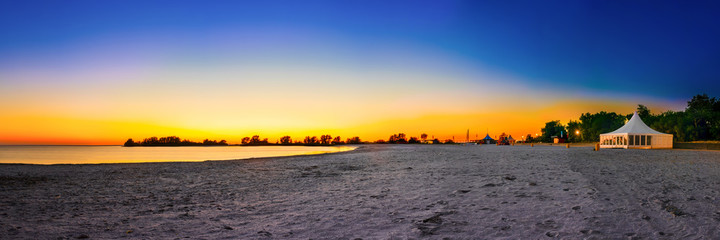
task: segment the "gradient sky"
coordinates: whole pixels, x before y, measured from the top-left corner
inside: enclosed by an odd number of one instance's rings
[[[630,114],[638,104],[648,105],[652,111],[681,110],[693,95],[703,93],[720,97],[720,3],[711,1],[379,1],[5,1],[0,11],[0,144],[121,144],[127,138],[173,135],[194,140],[225,139],[236,144],[242,137],[258,134],[273,141],[286,134],[299,139],[306,135],[328,134],[374,140],[402,131],[414,137],[423,132],[441,139],[464,139],[466,129],[482,138],[487,130],[493,137],[504,131],[515,136],[537,133],[546,121],[577,119],[582,112],[613,111]]]

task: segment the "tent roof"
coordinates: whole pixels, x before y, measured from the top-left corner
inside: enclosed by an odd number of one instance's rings
[[[485,140],[494,140],[488,135],[490,134],[486,134],[486,137],[482,139]]]
[[[509,135],[508,140],[514,140],[511,135]]]
[[[637,113],[638,112],[634,112],[633,116],[631,118],[625,125],[618,129],[614,131],[605,134],[622,134],[626,133],[631,134],[665,134],[652,129],[645,124],[641,119]]]

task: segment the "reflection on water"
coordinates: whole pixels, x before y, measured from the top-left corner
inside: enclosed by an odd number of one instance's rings
[[[356,147],[344,146],[335,147],[319,146],[254,146],[250,147],[230,146],[200,147],[132,147],[110,146],[0,146],[0,163],[50,164],[79,164],[153,162],[163,162],[219,160],[225,160],[255,158],[328,153],[352,150]]]

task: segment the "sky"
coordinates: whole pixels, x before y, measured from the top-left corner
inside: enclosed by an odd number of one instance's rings
[[[412,137],[425,133],[435,138],[463,140],[469,128],[473,138],[506,133],[516,136],[539,133],[545,122],[556,120],[566,123],[586,112],[611,111],[627,114],[643,103],[654,113],[683,110],[691,96],[703,93],[720,97],[720,4],[716,1],[245,1],[5,1],[0,14],[0,144],[121,144],[127,139],[174,135],[192,140],[223,139],[236,144],[243,137],[257,134],[273,141],[287,134],[300,141],[304,136],[328,134],[345,138],[355,136],[374,141],[402,131]]]

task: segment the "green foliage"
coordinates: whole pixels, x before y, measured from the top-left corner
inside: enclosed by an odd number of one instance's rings
[[[582,132],[581,127],[581,123],[578,121],[570,121],[567,126],[566,128],[568,133],[568,141],[571,142],[580,142],[582,141],[582,137],[581,132]]]
[[[599,135],[603,133],[607,133],[615,130],[623,126],[628,118],[613,112],[608,113],[608,112],[601,111],[601,112],[593,114],[589,113],[585,113],[581,115],[580,120],[581,137],[584,141],[588,141],[593,142],[599,141]]]
[[[561,124],[559,120],[554,120],[556,121],[551,121],[546,123],[544,128],[541,129],[541,141],[544,142],[551,142],[552,140],[552,136],[560,136],[562,131],[565,135],[567,133],[564,126]]]

